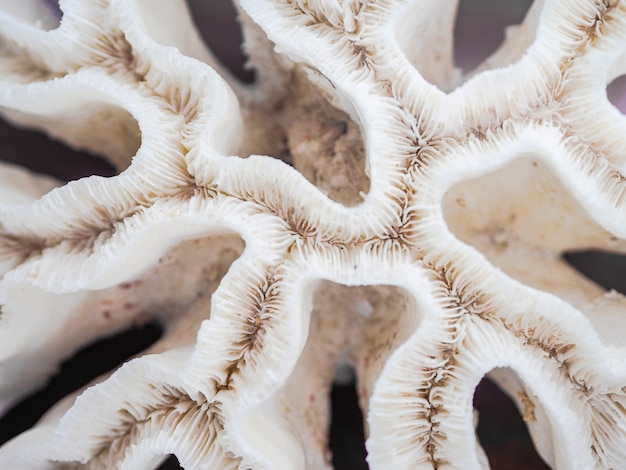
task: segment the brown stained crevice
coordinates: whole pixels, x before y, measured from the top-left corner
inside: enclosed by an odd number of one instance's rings
[[[580,32],[580,36],[576,38],[578,45],[566,55],[560,59],[560,74],[555,84],[550,85],[553,95],[557,101],[570,92],[563,85],[567,80],[571,70],[576,61],[576,58],[585,54],[589,48],[596,48],[601,37],[605,37],[608,32],[609,24],[617,20],[614,15],[616,9],[622,13],[626,12],[626,6],[618,0],[603,0],[596,3],[597,7],[596,14],[575,26]]]
[[[608,175],[609,179],[614,180],[616,180],[617,184],[622,184],[626,181],[626,177],[619,172],[619,171],[615,169],[610,169]]]
[[[459,300],[451,305],[447,304],[443,307],[451,314],[444,321],[444,328],[441,332],[448,337],[446,341],[438,341],[437,350],[428,357],[432,360],[439,359],[443,365],[435,368],[423,368],[421,372],[424,377],[430,377],[420,383],[422,384],[416,395],[428,403],[427,410],[419,412],[429,424],[429,428],[425,436],[419,438],[420,443],[425,441],[424,447],[429,457],[430,462],[435,469],[451,462],[437,457],[436,453],[442,441],[447,439],[447,435],[439,429],[439,424],[436,417],[450,414],[443,404],[436,404],[440,400],[438,391],[447,389],[454,377],[453,372],[458,365],[459,345],[464,338],[459,328],[469,312],[466,308],[476,302],[461,300],[459,295],[455,295],[450,278],[451,274],[451,265],[445,267],[430,267],[434,282],[439,284],[449,292],[449,297],[455,298]]]
[[[480,127],[474,128],[469,130],[468,137],[472,136],[479,140],[479,141],[483,142],[487,139],[487,135],[485,129],[482,128],[482,126],[478,126]]]
[[[316,244],[328,242],[319,238],[319,234],[318,227],[313,224],[307,217],[300,213],[296,213],[295,209],[288,207],[283,219],[288,225],[290,233],[299,237],[305,245],[306,244],[310,243],[310,240],[314,240]]]
[[[120,211],[118,215],[113,215],[109,212],[109,208],[98,206],[94,207],[93,211],[98,214],[99,218],[104,221],[104,224],[99,224],[95,222],[90,222],[82,221],[82,227],[64,237],[47,238],[44,248],[52,248],[64,242],[69,242],[77,246],[81,245],[86,249],[93,246],[98,240],[101,243],[113,237],[116,231],[129,219],[141,213],[146,208],[138,205],[126,211]]]
[[[214,380],[214,390],[216,395],[223,391],[228,391],[232,390],[232,383],[235,375],[240,369],[240,365],[239,360],[231,363],[225,367],[226,377],[221,381]]]
[[[442,357],[447,364],[442,367],[425,369],[421,371],[423,375],[433,377],[425,382],[416,395],[427,402],[426,410],[421,409],[417,415],[423,415],[429,427],[424,436],[419,436],[418,441],[423,442],[424,447],[431,463],[435,469],[449,462],[436,456],[442,441],[446,440],[447,436],[443,431],[439,429],[439,422],[436,420],[439,415],[444,416],[450,413],[443,405],[433,404],[437,399],[438,390],[443,389],[447,386],[450,379],[450,374],[456,364],[454,358],[454,354],[451,349],[446,349],[442,347]]]
[[[13,74],[20,77],[21,81],[27,78],[28,82],[39,82],[51,80],[64,77],[66,73],[56,72],[47,67],[44,63],[36,58],[27,50],[15,44],[10,40],[0,36],[0,57],[3,61],[3,68],[7,74]]]
[[[195,183],[184,187],[177,196],[172,197],[180,197],[184,202],[192,198],[200,198],[206,200],[214,199],[225,194],[220,191],[218,185],[211,182],[206,185],[202,186]]]
[[[224,366],[225,376],[223,380],[214,380],[214,389],[217,394],[222,391],[232,391],[234,376],[248,364],[255,364],[255,355],[261,351],[267,331],[268,325],[279,310],[278,306],[281,300],[280,280],[279,267],[268,268],[263,284],[255,289],[253,293],[249,294],[242,305],[242,311],[238,312],[237,319],[238,327],[236,332],[241,336],[230,343],[237,349],[237,358]]]
[[[277,305],[280,301],[280,288],[278,282],[271,273],[267,282],[258,292],[258,295],[252,299],[252,308],[248,315],[243,331],[243,336],[239,343],[243,348],[245,352],[251,352],[262,343],[266,332],[268,322],[277,312]]]
[[[65,242],[70,243],[76,251],[93,251],[96,243],[102,244],[109,240],[126,220],[140,213],[144,209],[143,205],[135,207],[113,218],[109,212],[109,208],[96,206],[93,210],[104,220],[104,224],[98,224],[94,222],[87,223],[84,219],[81,223],[81,227],[63,236],[36,237],[27,235],[19,235],[7,233],[0,233],[0,250],[7,250],[10,254],[22,253],[22,263],[41,254],[45,250],[54,248]]]
[[[115,231],[117,226],[121,223],[130,218],[141,213],[144,208],[138,204],[137,206],[124,210],[112,211],[113,208],[102,206],[93,206],[92,213],[97,215],[99,221],[95,222],[82,221],[82,227],[69,236],[59,240],[51,240],[48,242],[52,245],[57,244],[63,240],[75,241],[99,236],[102,232]]]
[[[374,70],[374,65],[372,55],[365,46],[359,45],[354,41],[350,41],[350,45],[353,53],[358,59],[358,63],[361,68],[366,68],[370,70]]]
[[[438,161],[442,152],[441,148],[447,147],[449,148],[453,146],[458,145],[458,141],[451,137],[434,137],[428,141],[412,147],[412,151],[407,160],[407,169],[408,173],[413,179],[417,179],[419,175],[424,174],[424,172],[432,162]],[[415,142],[417,142],[419,138],[416,134],[415,138]]]
[[[194,93],[191,87],[185,86],[181,88],[178,84],[172,87],[168,87],[166,95],[160,95],[153,89],[151,89],[154,93],[162,99],[164,103],[164,108],[172,114],[183,116],[184,121],[187,125],[193,121],[199,116],[201,112],[199,104],[199,98]]]
[[[0,233],[0,251],[4,250],[9,254],[23,253],[21,262],[39,255],[44,250],[56,247],[62,243],[69,242],[78,250],[93,250],[95,243],[102,244],[111,239],[117,230],[129,219],[140,214],[151,206],[153,202],[144,201],[124,211],[112,212],[110,207],[102,206],[96,206],[92,208],[92,212],[98,215],[102,223],[88,222],[82,219],[80,228],[63,236],[36,237],[29,235],[22,235],[7,233]],[[161,198],[161,200],[178,200],[186,202],[193,197],[200,197],[204,199],[212,199],[217,197],[221,194],[216,185],[200,186],[194,184],[182,188],[180,192],[168,197]]]
[[[264,188],[260,188],[250,191],[241,191],[236,194],[232,194],[225,192],[214,186],[213,191],[209,190],[212,195],[214,192],[221,196],[228,197],[237,201],[244,202],[252,202],[257,205],[261,211],[269,213],[283,220],[289,233],[298,237],[302,243],[317,246],[323,245],[344,247],[350,244],[354,245],[364,243],[368,241],[359,237],[358,239],[351,239],[342,234],[342,230],[329,234],[321,232],[319,227],[313,224],[309,218],[305,216],[301,209],[294,207],[299,202],[294,200],[285,199],[278,201],[272,193],[272,188],[270,187],[267,193]],[[188,190],[184,194],[189,195]]]
[[[36,237],[31,235],[23,236],[7,233],[0,233],[0,252],[9,256],[13,256],[17,255],[24,261],[31,257],[38,256],[46,246],[44,238]]]
[[[119,30],[114,30],[109,33],[102,35],[97,38],[94,52],[91,57],[92,61],[91,65],[100,66],[112,70],[120,70],[124,72],[132,74],[134,81],[138,83],[145,81],[147,70],[140,70],[138,57],[135,54],[132,46],[128,41],[123,31]]]
[[[286,205],[284,200],[277,205],[267,200],[264,201],[254,200],[265,209],[285,222],[289,233],[299,238],[301,243],[308,244],[321,245],[332,242],[331,240],[322,238],[318,227],[300,210],[294,207],[293,203]]]
[[[413,205],[413,198],[408,187],[404,187],[402,192],[403,198],[397,202],[398,210],[398,216],[385,232],[379,236],[359,242],[358,245],[365,245],[367,249],[378,253],[387,252],[391,253],[415,251],[415,248],[418,236],[418,227],[421,216],[419,211]]]
[[[118,456],[117,462],[111,462],[110,449],[126,450],[141,435],[143,428],[147,427],[151,421],[159,421],[174,420],[179,426],[186,417],[193,415],[200,415],[203,425],[198,425],[198,419],[187,419],[195,424],[193,430],[189,429],[188,434],[194,436],[192,440],[195,448],[201,452],[223,451],[217,441],[219,436],[224,430],[224,420],[219,402],[196,401],[187,394],[168,385],[162,384],[162,389],[158,390],[153,385],[151,388],[155,394],[161,393],[158,405],[145,409],[141,418],[136,417],[124,408],[117,410],[117,415],[123,420],[116,430],[111,430],[106,439],[102,441],[100,447],[94,451],[94,456],[85,464],[76,464],[64,465],[63,468],[82,469],[102,466],[107,468],[125,458],[123,454]],[[240,460],[230,452],[226,452],[227,457],[234,461]],[[199,446],[197,440],[203,440]],[[206,399],[201,393],[200,398]]]
[[[328,28],[332,30],[336,30],[335,26],[327,20],[326,16],[317,12],[316,12],[311,9],[307,9],[299,4],[303,2],[295,0],[284,0],[285,6],[292,8],[297,15],[304,16],[310,20],[302,26],[309,27],[318,27],[322,26]]]
[[[314,28],[325,28],[321,34],[328,33],[328,30],[344,35],[357,35],[361,29],[361,22],[357,19],[361,9],[367,7],[367,2],[360,6],[355,3],[349,5],[353,18],[354,24],[345,24],[345,17],[338,18],[339,24],[335,24],[328,20],[327,15],[310,7],[307,1],[293,0],[285,0],[284,3],[293,9],[296,14],[306,17],[311,20],[304,24],[305,27]]]
[[[535,336],[536,328],[523,328],[502,317],[497,317],[496,320],[507,330],[514,334],[516,338],[520,339],[523,346],[529,346],[533,348],[541,350],[545,353],[544,357],[555,362],[558,368],[569,382],[573,385],[573,389],[588,397],[593,393],[593,388],[586,384],[584,380],[576,378],[571,372],[569,366],[570,359],[563,357],[576,348],[576,345],[571,343],[559,343],[556,337],[551,337],[552,342],[550,343],[543,338]]]
[[[494,145],[504,131],[506,125],[517,123],[531,125],[533,124],[524,117],[517,119],[510,115],[498,116],[495,112],[486,115],[492,119],[482,119],[486,122],[490,122],[488,126],[481,124],[466,129],[464,138],[453,135],[436,135],[425,140],[422,136],[426,134],[426,129],[412,127],[411,136],[406,145],[411,150],[407,153],[406,170],[414,181],[422,175],[431,163],[440,161],[442,156],[451,151],[473,141],[486,145]],[[420,122],[420,116],[413,116],[416,123]],[[539,124],[539,119],[533,121]]]
[[[591,47],[595,47],[599,37],[606,35],[609,23],[615,21],[613,14],[614,10],[619,6],[620,0],[603,0],[598,7],[598,11],[592,20],[590,25],[581,27],[588,42]],[[583,48],[580,52],[584,52]]]
[[[200,115],[199,99],[189,86],[170,85],[163,94],[149,84],[147,74],[150,67],[149,63],[143,64],[141,58],[136,55],[133,48],[122,31],[114,30],[108,34],[100,36],[97,40],[97,52],[92,55],[93,62],[91,65],[100,66],[114,71],[120,70],[131,74],[135,83],[144,85],[156,97],[160,98],[163,102],[163,108],[172,114],[183,116],[187,125]]]
[[[446,295],[446,301],[445,308],[456,310],[459,318],[466,314],[483,319],[489,319],[494,313],[489,305],[490,301],[488,295],[477,286],[467,282],[459,282],[459,279],[473,279],[470,275],[457,270],[458,269],[450,260],[446,263],[441,265],[436,262],[426,264],[425,267],[429,268],[433,277],[433,281],[439,284],[443,289]]]
[[[289,234],[297,237],[291,249],[291,250],[296,246],[307,246],[316,249],[332,249],[337,248],[344,250],[351,246],[358,247],[372,241],[361,238],[351,238],[342,234],[343,230],[334,231],[333,233],[322,232],[311,220],[295,209],[291,206],[284,209],[272,210],[272,213],[283,220],[287,225]]]
[[[357,18],[358,11],[355,11],[355,5],[351,5],[352,11],[354,15],[356,29],[348,31],[343,23],[343,18],[341,18],[342,26],[336,25],[330,22],[325,15],[312,9],[306,9],[298,4],[293,4],[296,2],[291,2],[290,6],[296,11],[296,14],[308,17],[311,21],[303,26],[318,29],[323,27],[323,31],[318,35],[323,36],[332,32],[336,32],[343,36],[347,34],[351,36],[357,35],[360,29],[360,23]],[[369,69],[374,71],[373,54],[364,46],[359,44],[354,40],[348,40],[348,43],[354,55],[358,60],[359,67]]]

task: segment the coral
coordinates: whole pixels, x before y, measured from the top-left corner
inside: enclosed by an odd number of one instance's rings
[[[488,373],[517,401],[540,455],[553,468],[618,468],[626,459],[626,370],[623,341],[625,299],[616,292],[606,293],[570,268],[561,258],[563,251],[590,247],[624,251],[626,119],[606,99],[605,85],[625,71],[626,3],[615,0],[536,0],[521,26],[510,29],[502,46],[468,77],[454,67],[452,53],[453,0],[239,0],[245,47],[258,76],[255,85],[241,85],[205,48],[182,0],[60,0],[63,17],[59,24],[40,1],[0,2],[0,106],[6,120],[43,131],[69,145],[99,153],[117,167],[117,176],[83,178],[64,185],[3,163],[0,214],[0,400],[9,403],[44,383],[62,360],[90,341],[151,317],[164,325],[164,336],[136,358],[57,404],[37,425],[0,448],[0,462],[6,468],[151,468],[173,453],[186,468],[330,468],[326,438],[328,392],[338,367],[354,364],[361,406],[366,416],[368,463],[373,468],[483,468],[489,466],[476,438],[472,398],[478,382]]]

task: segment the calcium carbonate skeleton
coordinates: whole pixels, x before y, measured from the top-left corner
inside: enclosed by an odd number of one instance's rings
[[[330,467],[326,433],[328,392],[339,364],[354,363],[366,425],[369,466],[378,469],[484,468],[489,466],[476,438],[472,399],[475,387],[487,372],[518,402],[539,454],[555,469],[621,468],[626,460],[626,350],[621,335],[626,330],[625,301],[617,292],[606,293],[570,268],[561,258],[563,251],[593,247],[623,252],[626,233],[626,119],[606,98],[606,84],[626,72],[626,2],[614,0],[535,0],[522,25],[510,30],[503,45],[467,80],[452,66],[454,0],[239,0],[245,47],[259,80],[245,87],[223,69],[199,39],[184,2],[177,0],[61,0],[62,19],[59,25],[38,0],[0,0],[0,107],[6,121],[44,131],[69,145],[103,154],[120,170],[113,178],[92,176],[62,185],[5,164],[0,167],[0,304],[0,400],[7,405],[45,382],[62,360],[90,341],[150,316],[164,325],[164,336],[141,355],[57,404],[38,424],[0,448],[1,468],[152,468],[173,453],[185,468],[317,469]]]

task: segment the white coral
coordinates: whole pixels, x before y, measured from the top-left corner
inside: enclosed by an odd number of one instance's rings
[[[36,1],[20,2],[0,2],[0,104],[7,119],[44,130],[69,144],[105,154],[121,171],[115,178],[89,177],[52,189],[55,183],[2,167],[1,237],[0,399],[12,401],[45,380],[61,359],[96,337],[132,324],[139,316],[156,316],[166,327],[165,335],[147,351],[79,395],[62,401],[35,426],[0,449],[0,461],[7,469],[83,465],[95,468],[147,468],[173,452],[186,468],[328,468],[325,403],[335,369],[347,359],[355,365],[362,408],[367,416],[369,465],[374,468],[474,468],[488,466],[475,437],[471,398],[479,381],[488,372],[519,401],[539,453],[554,468],[619,468],[626,459],[626,366],[623,360],[624,297],[604,293],[561,261],[562,251],[593,246],[620,251],[624,246],[626,119],[606,100],[605,84],[625,72],[626,4],[612,0],[536,0],[525,21],[464,84],[451,61],[454,2],[435,0],[240,0],[247,48],[260,79],[251,89],[239,84],[203,49],[183,2],[143,0],[61,0],[63,18],[58,28]],[[295,167],[273,158],[252,153],[286,154]]]

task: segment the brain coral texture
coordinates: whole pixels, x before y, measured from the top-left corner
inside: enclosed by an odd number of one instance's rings
[[[36,425],[0,448],[2,468],[154,468],[171,453],[187,468],[317,469],[331,467],[326,433],[328,393],[337,370],[347,363],[355,366],[360,404],[366,418],[368,462],[373,469],[486,468],[487,460],[476,438],[472,396],[478,383],[487,373],[517,401],[539,453],[550,466],[562,469],[623,468],[626,456],[625,298],[593,284],[562,261],[562,252],[593,247],[618,252],[626,249],[626,119],[606,98],[606,85],[626,71],[626,2],[614,0],[535,0],[521,25],[509,29],[502,46],[468,77],[453,67],[452,40],[456,3],[452,0],[239,0],[246,49],[258,76],[255,85],[242,85],[216,61],[196,32],[185,2],[174,0],[60,0],[60,23],[41,1],[0,2],[0,110],[6,121],[44,131],[64,143],[104,155],[119,170],[115,177],[92,176],[63,184],[2,163],[0,195],[0,400],[6,407],[45,382],[62,360],[95,339],[152,317],[164,326],[164,336],[142,354],[55,405]]]

